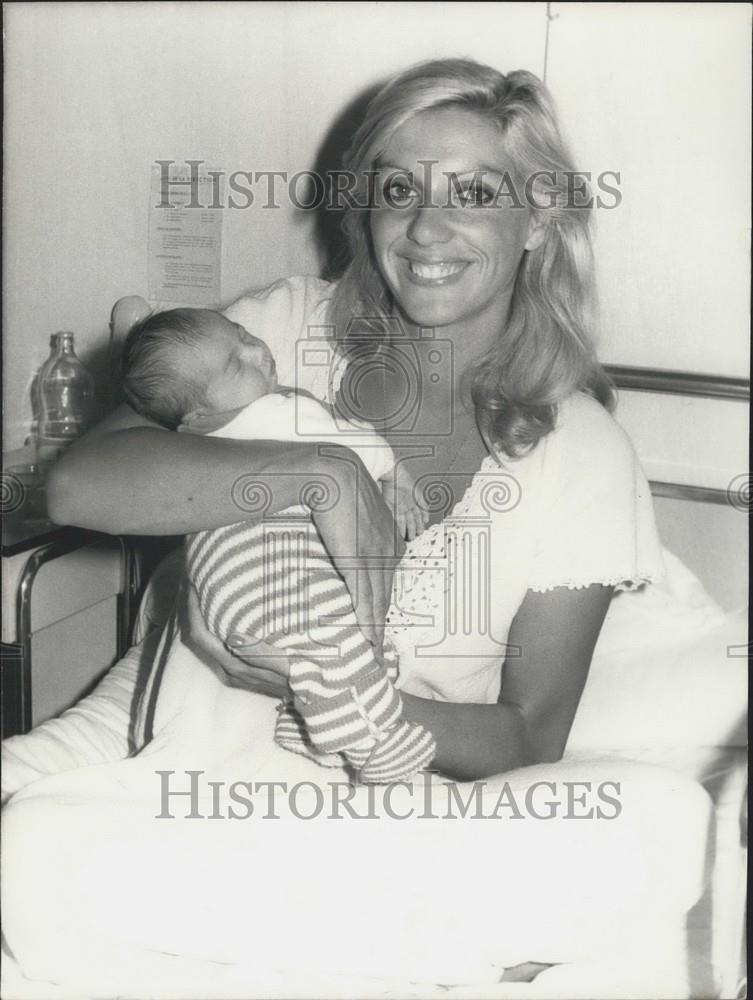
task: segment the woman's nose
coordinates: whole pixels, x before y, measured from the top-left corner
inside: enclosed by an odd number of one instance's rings
[[[447,209],[434,205],[428,205],[415,210],[410,221],[407,232],[408,238],[421,245],[427,246],[432,244],[445,242],[449,240],[451,233],[446,216]]]

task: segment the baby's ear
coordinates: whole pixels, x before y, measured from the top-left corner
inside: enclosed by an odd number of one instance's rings
[[[119,299],[112,308],[110,315],[110,332],[114,341],[124,340],[129,330],[148,316],[152,309],[148,302],[139,295],[126,295],[125,298]]]
[[[147,317],[152,311],[148,301],[138,296],[128,296],[119,299],[112,308],[110,322],[109,361],[110,385],[110,392],[113,399],[119,399],[121,380],[121,362],[122,354],[128,332],[134,325]]]
[[[198,422],[207,415],[205,412],[198,409],[195,409],[184,415],[180,423],[184,426],[190,426]]]

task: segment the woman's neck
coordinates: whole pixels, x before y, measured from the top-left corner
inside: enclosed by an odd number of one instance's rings
[[[512,288],[497,297],[492,308],[486,308],[483,313],[445,326],[433,328],[422,328],[401,316],[401,321],[406,331],[408,340],[427,339],[427,331],[439,345],[443,343],[449,345],[452,361],[453,383],[455,407],[467,409],[470,404],[470,382],[468,375],[481,358],[485,356],[502,335],[508,319],[512,295]]]

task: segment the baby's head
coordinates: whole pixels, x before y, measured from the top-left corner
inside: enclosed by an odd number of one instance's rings
[[[202,309],[180,308],[154,314],[133,326],[126,339],[122,358],[123,386],[128,401],[137,412],[171,429],[182,423],[187,424],[201,416],[237,409],[274,390],[277,385],[275,362],[267,344],[218,312]]]

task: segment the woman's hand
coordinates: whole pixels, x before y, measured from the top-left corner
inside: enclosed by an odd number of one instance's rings
[[[184,580],[179,600],[179,624],[183,640],[203,661],[222,670],[229,685],[277,698],[284,698],[290,694],[287,682],[288,668],[288,659],[277,650],[261,641],[252,643],[232,645],[233,653],[218,639],[209,632],[202,617],[196,592],[188,580]]]
[[[385,618],[389,607],[395,569],[404,549],[404,543],[378,486],[352,450],[335,445],[322,445],[320,455],[325,472],[338,486],[338,495],[333,503],[311,504],[312,516],[330,557],[350,592],[359,626],[381,656]]]

